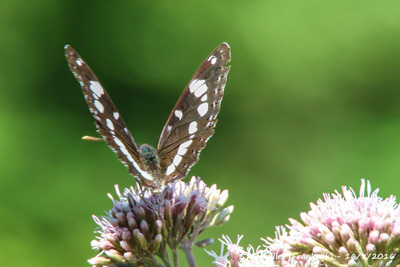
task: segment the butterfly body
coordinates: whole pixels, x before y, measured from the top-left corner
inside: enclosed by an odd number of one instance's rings
[[[213,134],[223,95],[227,77],[230,67],[225,65],[230,61],[230,47],[225,43],[221,43],[200,66],[180,96],[163,129],[156,149],[149,144],[137,145],[110,97],[100,83],[98,79],[90,68],[73,48],[68,45],[65,48],[66,57],[72,72],[80,84],[87,103],[92,114],[95,119],[98,132],[109,146],[117,155],[124,165],[128,167],[129,171],[144,187],[159,190],[172,181],[186,177],[189,170],[198,160],[200,151],[205,147],[208,140]]]
[[[158,156],[157,154],[157,150],[150,145],[146,144],[142,144],[138,149],[141,161],[151,169],[153,170],[158,169],[156,170],[160,171],[160,164],[159,166],[160,161]]]
[[[155,179],[155,180],[159,180],[162,179],[162,172],[160,164],[160,162],[156,149],[152,147],[153,146],[147,144],[143,144],[138,148],[140,162],[142,163],[143,167],[144,170],[152,175]]]

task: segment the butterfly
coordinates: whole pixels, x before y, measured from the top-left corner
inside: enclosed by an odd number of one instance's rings
[[[157,149],[148,144],[137,145],[127,127],[122,117],[113,103],[109,95],[103,87],[94,73],[77,52],[69,45],[65,45],[65,53],[70,69],[80,84],[86,101],[95,120],[97,130],[107,144],[116,154],[129,171],[143,187],[159,191],[172,181],[185,178],[189,170],[199,159],[199,154],[209,139],[213,135],[227,79],[227,75],[230,69],[227,65],[231,58],[229,44],[222,43],[204,60],[182,93],[169,116],[158,141]]]

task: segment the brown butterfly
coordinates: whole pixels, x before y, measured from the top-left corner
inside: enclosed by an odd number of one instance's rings
[[[75,50],[69,45],[65,45],[65,53],[70,69],[80,84],[87,103],[92,114],[95,119],[98,132],[118,157],[128,168],[131,174],[145,187],[157,190],[161,190],[165,185],[177,179],[185,178],[191,167],[198,161],[200,152],[205,146],[209,138],[213,135],[227,78],[230,67],[225,65],[231,60],[230,49],[227,43],[222,43],[208,56],[198,69],[182,93],[171,113],[163,129],[156,149],[149,144],[137,145],[114,104],[94,73]]]

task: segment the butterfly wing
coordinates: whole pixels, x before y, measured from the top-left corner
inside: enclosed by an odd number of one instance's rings
[[[208,140],[213,134],[217,116],[220,110],[220,105],[223,95],[227,77],[230,67],[225,65],[231,60],[230,47],[225,43],[221,43],[207,58],[198,69],[182,93],[171,113],[164,127],[157,147],[161,168],[165,171],[166,183],[172,180],[184,178],[191,167],[198,161],[201,150],[205,147]]]
[[[136,143],[127,128],[123,120],[108,94],[102,86],[96,76],[87,64],[83,60],[71,46],[67,45],[65,47],[65,53],[70,69],[80,84],[86,101],[94,118],[98,133],[101,135],[111,149],[116,153],[118,157],[128,168],[131,174],[136,177],[140,177],[144,176],[141,172],[139,156]]]

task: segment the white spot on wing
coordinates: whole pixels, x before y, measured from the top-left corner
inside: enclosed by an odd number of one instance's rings
[[[210,59],[209,57],[210,62],[212,65],[216,63],[217,59],[215,56],[212,56],[210,61]]]
[[[118,146],[120,151],[126,156],[129,161],[133,163],[133,164],[136,169],[144,179],[149,180],[154,180],[154,178],[148,173],[142,170],[139,166],[133,159],[129,152],[128,151],[125,146],[119,138],[115,137],[114,136],[114,141]]]
[[[172,163],[167,169],[166,171],[166,175],[170,175],[171,173],[175,171],[175,167]]]
[[[192,134],[196,132],[197,130],[197,123],[198,122],[194,121],[190,123],[189,126],[189,134]]]
[[[204,116],[207,113],[208,109],[208,103],[202,103],[202,104],[198,106],[197,110],[200,116]]]
[[[133,164],[136,169],[144,179],[152,181],[150,180],[154,180],[154,177],[152,176],[148,173],[142,170],[139,166],[135,161],[132,161]]]
[[[199,97],[205,93],[207,89],[208,88],[206,84],[205,83],[203,84],[195,91],[194,90],[194,95],[197,97]]]
[[[189,140],[185,142],[180,145],[180,148],[184,148],[185,149],[191,145],[193,141],[191,140]]]
[[[76,63],[80,66],[84,65],[83,64],[82,60],[79,58],[77,60],[76,58]]]
[[[106,124],[107,126],[110,130],[114,130],[114,126],[111,120],[107,118],[106,120]]]
[[[203,102],[207,100],[208,97],[206,93],[201,99],[202,102],[203,100]]]
[[[177,154],[182,155],[182,156],[186,154],[187,150],[188,147],[192,144],[193,140],[189,140],[185,142],[180,145],[178,150]]]
[[[176,117],[180,120],[181,120],[183,115],[182,111],[178,110],[174,110],[176,111],[174,113]]]
[[[94,107],[95,105],[96,109],[102,113],[104,112],[104,106],[97,100],[94,101]]]
[[[125,146],[119,138],[115,137],[114,136],[114,141],[118,146],[120,151],[126,156],[129,161],[134,163],[134,161],[132,157],[128,151]]]
[[[181,163],[182,157],[183,156],[177,155],[176,155],[173,160],[173,164],[176,166],[179,165],[180,161]]]
[[[127,156],[125,153],[126,156],[129,161],[133,163],[134,161],[133,158],[131,157],[131,155],[128,154]],[[126,150],[126,149],[125,149]],[[127,152],[127,151],[126,152]]]
[[[114,138],[114,142],[120,147],[125,147],[125,146],[119,138],[115,137]]]
[[[104,94],[104,90],[100,84],[98,83],[100,82],[94,81],[90,81],[90,89],[94,94],[95,98],[97,99],[102,95]]]
[[[118,112],[114,112],[113,115],[116,120],[118,120],[120,115],[119,114]]]
[[[120,147],[121,152],[127,156],[127,157],[131,157],[128,151],[125,146],[121,146],[123,147]]]
[[[171,131],[172,127],[173,126],[168,125],[167,128],[167,132]]]
[[[189,89],[191,93],[192,93],[198,89],[198,88],[204,84],[205,80],[202,80],[196,79],[192,81],[189,85]]]
[[[148,173],[142,170],[134,160],[133,163],[134,166],[138,171],[144,179],[152,181],[153,179],[154,181],[154,177]]]

